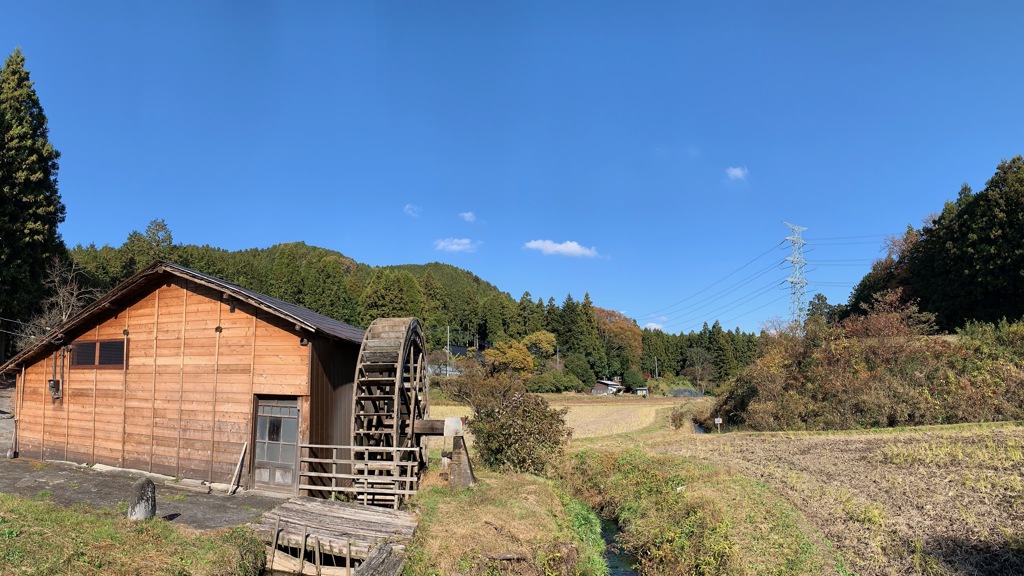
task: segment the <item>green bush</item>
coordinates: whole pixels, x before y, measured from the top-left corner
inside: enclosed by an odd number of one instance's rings
[[[638,388],[644,387],[646,383],[642,373],[636,370],[627,370],[623,376],[623,383],[629,391],[634,391]]]
[[[565,373],[574,376],[587,386],[593,386],[596,382],[596,376],[586,358],[580,354],[569,354],[565,360]]]
[[[464,399],[474,410],[468,428],[474,433],[474,447],[484,465],[494,470],[543,474],[550,465],[560,459],[571,436],[571,430],[565,422],[566,409],[553,410],[543,398],[528,391],[522,382],[507,374],[489,374],[480,366],[471,362],[467,362],[460,366],[462,376],[448,381],[446,389],[455,397]]]
[[[555,371],[549,371],[533,376],[524,383],[528,391],[537,393],[585,392],[590,389],[573,375]]]

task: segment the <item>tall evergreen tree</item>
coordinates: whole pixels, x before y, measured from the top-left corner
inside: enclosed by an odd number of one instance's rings
[[[382,268],[377,270],[362,295],[360,303],[363,310],[363,325],[367,326],[374,320],[378,318],[397,317],[421,317],[423,312],[424,298],[420,285],[409,272],[403,271],[395,272],[389,269]]]
[[[582,349],[595,373],[604,376],[609,376],[608,363],[605,349],[599,332],[598,323],[594,307],[588,293],[585,293],[584,299],[579,305],[579,311],[581,323],[581,341]]]
[[[20,319],[28,317],[43,295],[42,282],[47,259],[66,250],[56,228],[65,219],[65,209],[58,190],[57,179],[59,153],[49,141],[47,120],[25,65],[25,57],[17,48],[6,60],[0,72],[0,193],[0,317]],[[9,348],[5,332],[0,332],[0,359],[5,358]],[[4,330],[10,330],[10,325],[0,322]]]

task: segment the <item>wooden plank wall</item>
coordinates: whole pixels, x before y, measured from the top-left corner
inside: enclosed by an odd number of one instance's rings
[[[219,292],[175,277],[76,337],[79,341],[125,339],[128,360],[126,369],[70,369],[70,354],[66,355],[63,373],[63,399],[53,402],[46,386],[56,358],[59,379],[61,351],[27,367],[18,402],[19,450],[24,457],[94,462],[188,478],[229,483],[246,441],[252,449],[251,426],[255,395],[299,396],[301,404],[309,405],[309,348],[301,346],[296,328],[270,314],[240,302],[232,309]],[[251,455],[247,455],[243,478],[247,477]]]
[[[315,444],[352,445],[351,426],[355,370],[360,344],[325,339],[321,338],[314,342],[311,364],[311,380],[310,443]]]

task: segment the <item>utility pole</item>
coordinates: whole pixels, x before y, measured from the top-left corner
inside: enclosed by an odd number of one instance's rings
[[[655,378],[658,378],[658,359],[657,355],[654,356],[655,364]]]
[[[798,327],[802,325],[806,312],[806,291],[807,281],[803,271],[806,261],[803,256],[803,247],[806,243],[800,234],[808,228],[784,222],[783,223],[792,230],[792,235],[785,238],[791,243],[791,254],[785,260],[791,263],[791,272],[786,281],[790,283],[791,292],[790,307],[790,321]]]
[[[450,375],[450,363],[451,359],[450,344],[450,325],[446,325],[446,371],[445,375],[448,376]]]

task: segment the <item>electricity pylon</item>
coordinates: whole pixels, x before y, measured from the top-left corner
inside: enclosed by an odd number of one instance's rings
[[[786,281],[790,283],[791,294],[790,303],[790,321],[798,326],[802,325],[806,312],[806,290],[807,282],[804,272],[805,260],[803,254],[803,247],[806,243],[800,234],[808,228],[784,222],[783,223],[792,230],[792,235],[785,238],[791,243],[791,254],[785,260],[791,263],[791,272]]]

